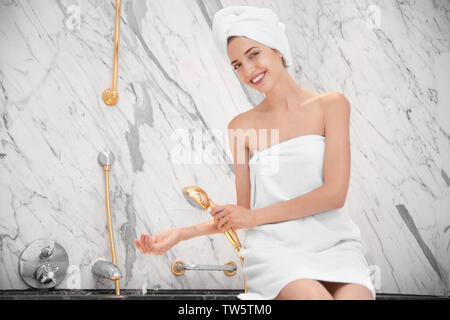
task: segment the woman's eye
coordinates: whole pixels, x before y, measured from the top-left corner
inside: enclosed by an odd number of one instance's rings
[[[260,53],[258,52],[253,52],[251,55],[252,57],[257,55],[258,54]],[[234,70],[237,70],[237,67],[241,65],[240,64],[236,64],[234,67]]]

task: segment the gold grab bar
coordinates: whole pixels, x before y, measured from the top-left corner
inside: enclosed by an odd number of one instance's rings
[[[113,63],[113,73],[112,88],[105,89],[102,96],[104,103],[110,106],[114,106],[118,103],[119,95],[118,90],[117,92],[118,74],[119,50],[120,29],[121,9],[121,0],[116,0],[115,22],[114,35],[114,40]]]
[[[109,240],[110,249],[112,258],[112,263],[117,266],[117,260],[113,234],[112,221],[111,211],[110,204],[110,197],[109,176],[110,168],[115,158],[112,152],[103,151],[99,154],[98,159],[99,164],[103,166],[104,173],[105,179],[105,201],[107,217],[107,221]],[[115,291],[116,295],[120,295],[120,291],[119,282],[120,277],[109,278],[115,282]]]
[[[228,277],[234,276],[237,272],[237,266],[235,262],[229,261],[222,266],[218,265],[197,265],[195,264],[187,265],[181,260],[177,260],[172,263],[171,268],[172,274],[179,276],[184,274],[185,270],[216,271],[223,271]]]

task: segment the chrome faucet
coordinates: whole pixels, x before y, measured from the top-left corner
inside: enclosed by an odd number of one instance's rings
[[[122,278],[122,276],[120,270],[116,265],[109,261],[103,260],[99,260],[93,265],[92,270],[92,272],[97,276],[101,278],[112,280],[118,280]]]

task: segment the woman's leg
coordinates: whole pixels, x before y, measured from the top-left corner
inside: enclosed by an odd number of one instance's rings
[[[330,282],[320,281],[321,283],[331,294],[335,300],[374,300],[371,291],[365,286],[359,284],[349,283],[344,283]]]
[[[312,279],[299,279],[293,281],[289,283],[283,288],[275,299],[276,300],[333,300],[332,296],[327,290],[319,281]]]

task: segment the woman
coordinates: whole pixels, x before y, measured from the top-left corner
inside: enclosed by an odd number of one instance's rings
[[[365,252],[358,227],[353,223],[344,205],[350,179],[350,140],[349,133],[350,103],[341,93],[318,94],[300,87],[286,71],[292,62],[284,25],[270,9],[242,6],[224,8],[215,14],[213,26],[214,36],[220,50],[227,55],[239,79],[248,86],[265,94],[265,99],[256,107],[235,117],[228,125],[229,139],[235,165],[237,204],[217,206],[211,213],[213,220],[196,226],[168,230],[153,237],[146,234],[141,235],[140,241],[135,240],[137,248],[144,253],[163,254],[180,241],[199,236],[224,232],[227,228],[246,229],[246,238],[240,253],[245,259],[248,293],[238,295],[243,299],[375,299],[375,291],[370,278]],[[236,144],[233,138],[243,138],[235,132],[257,132],[256,140],[247,135]],[[263,164],[277,165],[270,173],[264,172]],[[279,130],[279,136],[269,129]],[[263,130],[268,130],[269,135],[262,135]]]

